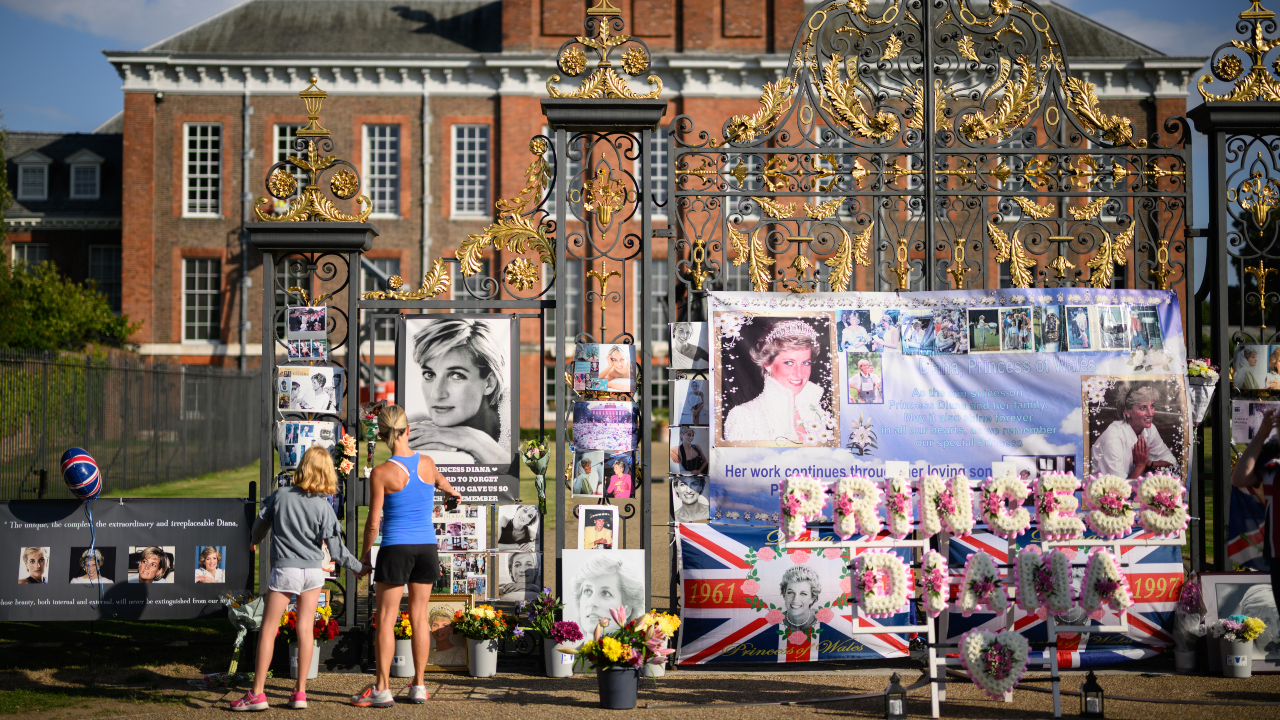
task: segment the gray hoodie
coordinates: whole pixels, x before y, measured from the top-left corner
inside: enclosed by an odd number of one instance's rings
[[[331,556],[336,562],[357,572],[362,572],[364,567],[357,557],[349,552],[341,540],[340,524],[326,496],[306,493],[295,486],[287,486],[279,489],[265,500],[252,529],[252,544],[258,544],[266,537],[268,530],[272,533],[271,556],[271,567],[321,568],[323,563],[322,542],[327,544]]]

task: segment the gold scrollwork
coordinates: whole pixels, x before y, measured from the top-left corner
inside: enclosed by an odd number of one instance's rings
[[[828,218],[834,215],[839,209],[846,198],[842,197],[836,197],[816,205],[812,205],[807,202],[803,204],[804,213],[809,217],[820,220]]]
[[[1001,90],[1001,97],[990,117],[980,111],[965,115],[960,126],[960,132],[971,142],[993,137],[1002,138],[1013,128],[1023,125],[1039,105],[1039,96],[1042,85],[1041,78],[1024,55],[1015,60],[1019,73],[1017,79],[1010,80],[1013,66],[1007,58],[1001,56],[999,73],[996,79],[983,95],[979,105],[983,107],[996,90]]]
[[[1143,148],[1147,145],[1145,140],[1134,142],[1131,120],[1122,116],[1109,116],[1102,112],[1095,91],[1095,86],[1073,77],[1067,77],[1064,82],[1068,106],[1089,131],[1116,145],[1132,144],[1136,147]]]
[[[1266,268],[1264,260],[1260,258],[1257,266],[1244,268],[1245,273],[1254,275],[1257,282],[1260,314],[1264,323],[1267,316],[1266,311],[1266,283],[1268,275],[1280,272],[1279,268]],[[1267,325],[1263,324],[1259,327],[1265,329]]]
[[[1103,196],[1094,199],[1086,205],[1082,207],[1072,207],[1067,210],[1072,218],[1078,221],[1082,221],[1091,219],[1098,215],[1098,214],[1110,199],[1108,196]]]
[[[1030,288],[1033,283],[1033,276],[1031,271],[1036,265],[1035,261],[1031,259],[1027,250],[1018,236],[1019,230],[1015,230],[1011,239],[1000,227],[988,221],[987,227],[991,238],[997,250],[995,262],[1008,262],[1011,281],[1015,287],[1024,288]]]
[[[847,59],[837,53],[832,55],[823,69],[823,104],[829,106],[836,118],[850,127],[858,134],[879,142],[887,142],[900,131],[898,116],[882,110],[872,115],[863,105],[857,91],[866,95],[870,102],[875,103],[875,94],[859,77],[856,56]],[[845,66],[847,80],[840,80],[842,62]]]
[[[1260,171],[1255,171],[1249,180],[1244,181],[1239,187],[1238,191],[1233,188],[1228,189],[1227,198],[1229,202],[1238,202],[1241,208],[1250,212],[1258,228],[1264,227],[1270,211],[1275,208],[1280,201],[1280,185],[1272,178],[1266,178],[1264,183],[1264,174]]]
[[[611,170],[604,166],[599,166],[594,178],[585,179],[581,194],[584,211],[595,213],[598,226],[603,230],[609,226],[613,213],[622,208],[628,197],[628,192],[623,182],[612,177]]]
[[[1065,256],[1060,254],[1051,261],[1048,266],[1056,272],[1055,277],[1059,279],[1066,278],[1066,270],[1077,267]]]
[[[1055,205],[1051,202],[1041,206],[1029,198],[1018,196],[1011,198],[1021,209],[1023,213],[1035,219],[1043,219],[1052,216],[1055,212]]]
[[[775,263],[774,259],[768,256],[759,237],[759,230],[754,231],[749,238],[743,233],[733,228],[729,228],[728,233],[735,256],[732,261],[734,266],[740,266],[746,261],[749,279],[755,292],[764,292],[770,290],[772,282],[771,273],[767,268]]]
[[[736,115],[731,118],[726,129],[726,141],[731,142],[743,142],[753,140],[760,135],[769,132],[776,124],[783,113],[791,107],[793,83],[789,77],[783,77],[775,83],[765,83],[759,102],[761,106],[753,115]]]
[[[1261,6],[1258,0],[1253,1],[1250,8],[1239,14],[1240,19],[1251,24],[1251,41],[1236,40],[1231,42],[1232,47],[1250,56],[1251,64],[1248,73],[1241,77],[1243,63],[1234,55],[1224,55],[1211,66],[1213,74],[1203,74],[1197,82],[1197,88],[1205,102],[1220,101],[1280,101],[1280,83],[1275,76],[1280,73],[1280,68],[1274,67],[1269,70],[1265,62],[1266,56],[1280,44],[1280,38],[1266,39],[1264,29],[1269,25],[1273,28],[1274,13]],[[1206,91],[1205,84],[1214,82],[1214,75],[1226,82],[1235,82],[1230,93],[1218,95]]]
[[[508,265],[505,271],[505,277],[507,284],[513,286],[520,291],[525,291],[533,287],[538,279],[538,267],[524,257],[518,257]]]
[[[783,219],[793,217],[796,207],[795,203],[784,204],[766,197],[752,196],[752,200],[759,204],[767,216],[777,219]]]
[[[852,237],[845,228],[841,227],[842,241],[833,257],[823,261],[824,265],[830,268],[827,279],[832,292],[847,292],[852,275],[854,262],[865,267],[870,265],[870,259],[868,254],[875,222],[873,221],[863,231]]]
[[[811,261],[802,253],[796,255],[789,267],[795,272],[794,284],[788,288],[792,293],[802,293],[813,292],[812,288],[806,287],[804,283],[805,277],[812,265]]]
[[[1133,223],[1125,230],[1113,237],[1107,234],[1097,253],[1086,265],[1091,269],[1090,280],[1090,285],[1095,288],[1107,288],[1111,286],[1114,275],[1114,266],[1118,264],[1122,266],[1127,265],[1127,258],[1126,253],[1135,236],[1137,223]]]
[[[421,287],[417,290],[411,291],[404,287],[402,279],[398,276],[392,276],[389,280],[388,285],[390,289],[386,291],[371,291],[363,294],[363,299],[374,300],[386,299],[403,300],[421,300],[434,298],[447,290],[450,285],[450,279],[447,264],[443,259],[437,258],[433,263],[431,270],[424,275]]]
[[[569,92],[563,92],[554,86],[561,80],[559,75],[550,75],[545,85],[551,98],[596,99],[602,98],[619,99],[655,99],[661,94],[663,86],[660,78],[656,75],[648,75],[647,82],[654,89],[644,94],[636,94],[616,71],[609,60],[610,53],[616,48],[632,40],[631,35],[616,35],[611,32],[609,20],[599,22],[599,30],[596,37],[576,36],[576,42],[595,51],[599,57],[595,70],[583,80],[577,89]],[[581,49],[571,46],[561,53],[558,63],[562,71],[571,76],[576,76],[585,70],[586,57]],[[650,65],[648,55],[642,48],[633,46],[622,53],[622,67],[628,74],[637,75]],[[606,3],[591,8],[587,14],[606,17],[619,15],[620,11]]]
[[[705,238],[699,237],[694,240],[689,262],[689,272],[693,284],[694,290],[701,291],[706,278],[710,275],[710,271],[706,267],[706,253]]]
[[[499,216],[497,222],[486,227],[481,233],[468,235],[456,253],[463,276],[470,277],[482,271],[480,259],[484,250],[490,247],[506,248],[513,252],[524,253],[530,247],[537,251],[542,263],[555,267],[555,240],[550,235],[550,223],[525,213],[540,201],[543,190],[550,177],[550,166],[543,157],[547,145],[542,138],[534,138],[530,144],[530,152],[535,156],[525,173],[527,182],[518,195],[510,200],[499,199],[494,203]]]

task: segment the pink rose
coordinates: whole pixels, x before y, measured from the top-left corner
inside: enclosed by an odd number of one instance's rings
[[[843,554],[843,550],[840,548],[827,548],[823,550],[823,556],[828,559],[832,560],[836,560],[841,558]]]
[[[851,577],[844,577],[840,582],[839,586],[843,594],[847,594],[851,593]]]
[[[784,615],[780,610],[772,609],[766,614],[766,620],[769,624],[774,625],[781,623],[784,619]]]
[[[806,563],[811,557],[809,552],[805,550],[797,550],[790,553],[790,559],[797,565]]]
[[[766,547],[762,547],[757,552],[757,557],[759,561],[768,562],[776,558],[776,554],[772,548]]]
[[[822,623],[830,623],[834,617],[834,613],[829,607],[824,607],[819,609],[816,615],[817,620]]]
[[[789,635],[788,640],[789,644],[796,645],[801,645],[807,642],[808,638],[806,634],[800,631],[794,631]]]
[[[750,597],[755,597],[759,591],[759,584],[756,580],[747,579],[742,583],[741,588],[744,595]]]

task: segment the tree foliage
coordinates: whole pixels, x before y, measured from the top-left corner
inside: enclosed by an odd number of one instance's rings
[[[0,347],[45,350],[78,350],[90,342],[120,348],[141,324],[130,324],[127,316],[117,316],[111,310],[107,298],[98,291],[93,281],[80,284],[60,275],[53,264],[46,262],[32,269],[24,265],[13,268],[7,263],[0,263],[0,313],[5,319],[0,325]]]
[[[8,186],[5,146],[7,139],[7,129],[0,123],[0,244],[5,241],[5,214],[12,198]]]

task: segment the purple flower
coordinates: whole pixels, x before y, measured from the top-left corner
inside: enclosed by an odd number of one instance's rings
[[[513,631],[513,635],[517,638],[522,638],[526,632],[522,628],[516,627]]]

